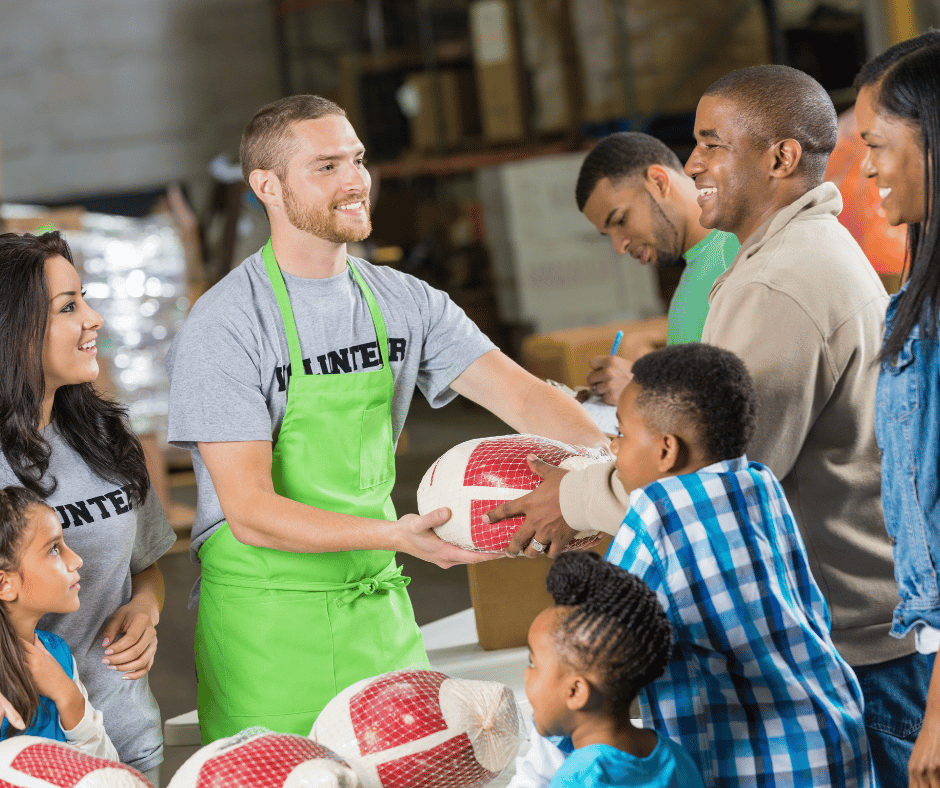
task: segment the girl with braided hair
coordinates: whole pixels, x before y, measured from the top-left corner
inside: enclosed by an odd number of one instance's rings
[[[534,726],[541,736],[566,736],[574,750],[551,780],[550,788],[585,788],[615,786],[644,786],[660,788],[694,788],[703,786],[696,767],[680,746],[650,730],[636,727],[630,719],[629,708],[641,687],[662,675],[671,651],[671,626],[654,593],[641,580],[591,552],[572,552],[559,555],[548,573],[547,586],[555,604],[537,616],[529,631],[530,662],[525,675],[526,693],[532,705]]]

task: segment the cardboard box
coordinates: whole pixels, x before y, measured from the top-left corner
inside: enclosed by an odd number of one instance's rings
[[[492,561],[468,565],[469,586],[480,646],[486,651],[526,646],[528,630],[535,617],[554,602],[546,589],[545,580],[552,562],[547,556],[535,558],[503,558]],[[592,550],[604,556],[612,539],[608,535]]]
[[[532,92],[532,129],[539,134],[549,134],[577,130],[580,123],[580,80],[577,71],[576,48],[571,34],[567,0],[520,0],[518,7],[523,58]]]
[[[411,140],[413,148],[432,151],[458,147],[465,138],[478,134],[480,129],[479,111],[473,73],[468,69],[441,70],[433,74],[426,72],[417,72],[409,75],[407,81],[417,94],[418,113],[410,119]],[[437,88],[436,97],[434,87],[436,82]]]
[[[704,90],[718,78],[735,69],[770,62],[769,43],[765,17],[759,3],[745,7],[720,0],[699,0],[694,5],[681,0],[579,0],[570,4],[572,28],[576,39],[583,88],[585,121],[602,121],[627,116],[694,111]],[[711,45],[717,36],[721,44]]]
[[[489,142],[510,142],[520,140],[526,137],[525,102],[522,81],[521,60],[517,43],[512,4],[507,0],[474,0],[469,9],[472,46],[483,135]]]
[[[524,339],[522,345],[522,366],[538,378],[554,380],[574,388],[585,385],[591,357],[608,354],[618,329],[625,333],[617,355],[633,360],[654,348],[666,346],[667,318],[663,316],[642,321],[566,329],[530,336]]]

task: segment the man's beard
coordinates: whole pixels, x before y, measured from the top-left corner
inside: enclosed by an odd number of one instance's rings
[[[365,222],[357,226],[343,226],[342,217],[333,212],[332,207],[324,210],[312,207],[301,202],[285,182],[282,188],[284,209],[289,222],[298,229],[333,243],[342,243],[362,241],[370,235],[372,227],[369,210],[368,193],[362,197],[363,208],[365,212]]]
[[[657,258],[656,267],[661,268],[679,267],[685,264],[679,240],[679,234],[674,224],[669,219],[658,203],[651,196],[647,195],[652,211],[654,227],[655,245]]]

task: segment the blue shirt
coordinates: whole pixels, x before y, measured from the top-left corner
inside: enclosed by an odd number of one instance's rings
[[[39,695],[39,707],[33,720],[21,734],[65,742],[66,738],[61,726],[56,706],[49,698]],[[42,643],[62,667],[68,677],[73,678],[73,658],[68,646],[63,639],[53,633],[42,630],[34,630]],[[4,719],[0,725],[0,739],[5,739],[8,734],[9,723]]]
[[[558,770],[549,784],[549,788],[702,788],[702,780],[689,755],[681,747],[660,735],[657,744],[651,753],[644,758],[639,758],[608,745],[596,744],[574,750]]]
[[[940,630],[940,584],[937,573],[940,562],[940,344],[936,336],[924,339],[919,325],[914,327],[897,357],[882,365],[877,385],[875,428],[877,440],[882,452],[882,499],[887,530],[894,542],[895,575],[901,600],[895,611],[891,634],[902,639],[912,628],[926,626]],[[891,329],[899,302],[907,290],[906,286],[890,300],[886,320],[886,335]]]
[[[870,786],[871,780],[869,749],[862,716],[862,695],[856,676],[831,643],[828,608],[809,570],[805,549],[780,484],[768,468],[741,457],[709,466],[695,473],[666,478],[631,493],[631,506],[606,558],[642,578],[656,593],[673,627],[675,649],[664,675],[639,693],[645,723],[679,744],[691,755],[707,786]]]

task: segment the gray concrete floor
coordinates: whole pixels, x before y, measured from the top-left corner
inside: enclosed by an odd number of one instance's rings
[[[166,601],[158,631],[159,644],[155,664],[150,673],[150,681],[164,720],[187,712],[196,707],[196,685],[193,646],[196,613],[187,609],[189,593],[199,573],[184,551],[165,556],[158,562],[166,580]],[[406,425],[407,447],[403,440],[397,460],[397,483],[392,497],[399,514],[416,511],[416,490],[425,471],[445,451],[462,441],[477,437],[505,434],[512,431],[489,413],[467,402],[458,400],[439,410],[433,410],[420,394],[416,394]],[[407,555],[400,555],[399,559],[412,582],[408,587],[417,621],[421,625],[467,608],[470,604],[466,569],[462,566],[445,570]],[[167,747],[161,777],[164,786],[184,761],[197,748]],[[173,486],[173,499],[179,504],[195,505],[195,488],[190,485]]]

